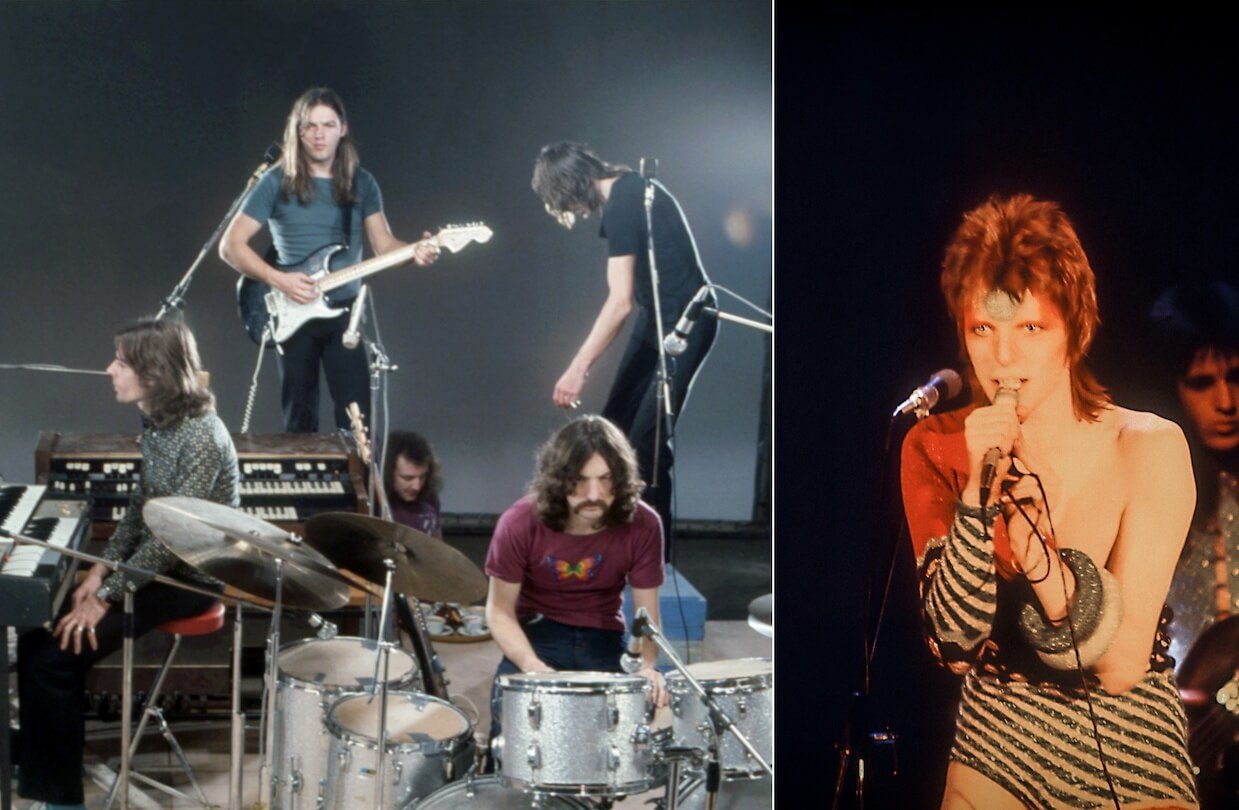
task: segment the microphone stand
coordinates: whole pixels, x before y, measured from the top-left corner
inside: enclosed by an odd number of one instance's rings
[[[378,411],[380,390],[385,404],[388,382],[387,375],[399,370],[399,366],[391,362],[382,343],[378,324],[377,307],[374,301],[374,296],[370,294],[367,298],[370,320],[373,325],[374,339],[369,339],[362,330],[361,337],[367,355],[370,372],[370,422],[373,433],[377,428],[376,415]],[[372,596],[367,591],[364,608],[364,624],[363,633],[366,638],[379,638],[385,631],[383,626],[378,627],[376,632],[373,636],[371,628],[373,609]],[[377,476],[372,473],[367,486],[367,495],[370,501],[372,515],[376,501],[376,489],[384,486],[385,482],[376,480]],[[383,459],[375,458],[375,472],[381,475]],[[383,412],[386,421],[388,412],[385,406]],[[384,429],[383,436],[387,435],[388,430]]]
[[[853,797],[857,808],[864,808],[868,775],[875,769],[866,765],[867,760],[873,760],[882,746],[888,746],[893,765],[891,772],[897,772],[897,734],[887,726],[874,729],[871,714],[871,689],[872,663],[903,533],[901,528],[897,532],[883,591],[881,606],[876,623],[871,622],[871,614],[876,561],[871,557],[867,578],[864,623],[864,666],[861,690],[852,692],[842,735],[834,747],[840,753],[831,810],[840,808],[852,769],[855,763]],[[889,463],[894,425],[903,412],[897,408],[888,421],[882,450],[877,507],[874,513],[874,537],[883,534],[879,525],[882,507],[886,500],[887,482],[890,476]],[[918,420],[927,416],[931,405],[922,399],[917,401],[913,412]]]
[[[172,310],[183,309],[184,297],[198,268],[234,216],[246,197],[257,183],[265,171],[279,158],[282,151],[278,145],[273,143],[265,153],[263,161],[251,175],[246,185],[239,195],[233,200],[223,218],[204,244],[193,262],[169,295],[164,299],[155,319],[160,320]]]
[[[690,686],[709,713],[712,734],[708,747],[706,789],[706,808],[715,808],[720,781],[719,740],[725,733],[731,733],[766,774],[773,776],[773,770],[754,745],[737,727],[715,701],[713,696],[691,675],[673,647],[658,628],[643,615],[633,619],[632,635],[647,638],[653,641]],[[666,790],[669,796],[677,790],[678,785],[669,778]],[[673,797],[670,801],[673,808],[677,802]]]
[[[670,377],[667,366],[667,354],[661,338],[665,331],[661,308],[659,275],[657,264],[652,219],[652,210],[656,189],[657,159],[652,159],[648,165],[646,158],[641,158],[639,165],[641,177],[644,181],[644,209],[647,231],[647,253],[656,330],[658,337],[657,409],[661,417],[655,425],[654,443],[649,486],[655,489],[658,485],[658,472],[662,441],[661,436],[664,425],[669,437],[673,430],[673,404],[670,395]],[[668,536],[667,551],[670,552],[672,529],[670,525],[663,528]]]

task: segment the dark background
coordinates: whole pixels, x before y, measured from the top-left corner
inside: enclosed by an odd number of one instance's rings
[[[832,745],[842,731],[848,691],[861,685],[861,631],[867,566],[872,556],[884,567],[894,541],[893,496],[875,520],[885,416],[907,393],[943,365],[960,368],[954,334],[936,287],[941,253],[964,212],[994,193],[1024,192],[1059,201],[1074,222],[1097,276],[1102,326],[1090,363],[1121,405],[1169,413],[1170,382],[1152,376],[1145,314],[1161,289],[1180,279],[1236,277],[1235,181],[1239,178],[1235,51],[1218,20],[1185,12],[1116,15],[1041,8],[1035,11],[863,11],[834,8],[813,26],[791,14],[777,14],[778,298],[784,326],[777,361],[778,472],[776,565],[781,593],[781,783],[809,778],[827,807],[834,778]],[[898,797],[882,792],[870,806],[937,807],[953,723],[957,680],[932,666],[917,629],[911,554],[903,538],[874,671],[875,713],[900,734]]]
[[[434,441],[447,471],[443,507],[450,512],[498,514],[518,496],[531,472],[533,449],[567,417],[549,402],[553,385],[587,333],[605,296],[605,246],[592,219],[568,233],[547,217],[528,184],[539,147],[560,138],[587,141],[605,158],[635,166],[642,155],[660,159],[660,176],[685,208],[711,279],[766,307],[771,297],[772,111],[771,12],[766,2],[316,2],[7,2],[0,5],[0,79],[7,112],[0,119],[0,254],[5,257],[0,363],[43,362],[102,369],[112,355],[111,332],[137,316],[153,314],[197,254],[271,141],[279,138],[292,100],[310,85],[329,85],[342,94],[364,165],[378,177],[395,235],[408,239],[450,223],[485,221],[496,233],[489,245],[473,245],[426,270],[395,268],[373,278],[384,341],[399,370],[391,379],[392,426],[420,430]],[[752,515],[764,343],[756,332],[725,324],[679,428],[679,514],[686,519],[746,520]],[[33,479],[33,451],[39,430],[137,432],[137,411],[115,404],[106,378],[6,371],[0,381],[0,474],[15,482]],[[226,423],[237,431],[257,354],[234,315],[234,273],[210,252],[189,293],[185,319],[195,331]],[[277,432],[281,424],[274,356],[266,355],[251,432]],[[616,345],[595,370],[583,398],[585,411],[600,409],[621,350]],[[748,236],[727,232],[727,219],[748,225]]]

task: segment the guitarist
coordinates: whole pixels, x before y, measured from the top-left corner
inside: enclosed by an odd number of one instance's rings
[[[394,236],[384,212],[381,192],[375,178],[360,166],[357,151],[351,139],[343,102],[334,91],[322,87],[309,89],[296,100],[286,122],[281,163],[264,174],[230,224],[220,243],[220,257],[235,269],[284,293],[296,303],[309,303],[320,295],[314,282],[305,274],[285,271],[263,259],[249,244],[266,223],[270,226],[273,247],[280,265],[295,265],[320,248],[336,242],[348,246],[331,257],[333,271],[362,261],[362,231],[375,254],[384,254],[407,245]],[[350,401],[360,402],[369,419],[369,379],[365,352],[344,348],[342,341],[348,318],[338,317],[309,321],[284,343],[279,357],[285,432],[295,433],[318,431],[319,365],[324,369],[334,404],[335,425],[346,430],[350,424],[345,408]],[[335,290],[332,301],[349,305],[360,290],[358,280]],[[429,244],[415,251],[414,262],[423,267],[437,259],[438,248]]]

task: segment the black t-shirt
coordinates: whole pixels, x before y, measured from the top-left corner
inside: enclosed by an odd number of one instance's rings
[[[662,184],[654,181],[655,193],[651,215],[660,288],[660,301],[665,329],[670,329],[694,295],[707,281],[688,224],[678,203]],[[635,255],[634,282],[634,298],[647,317],[646,330],[654,334],[653,301],[649,271],[644,200],[644,181],[637,173],[627,172],[618,177],[603,208],[600,236],[608,240],[608,257]]]

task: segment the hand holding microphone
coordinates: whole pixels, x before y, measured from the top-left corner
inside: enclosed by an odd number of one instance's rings
[[[1002,463],[1009,458],[1011,449],[1019,435],[1019,423],[1016,411],[1020,381],[1016,380],[1002,380],[990,406],[977,409],[969,416],[964,427],[970,456],[975,459],[978,448],[987,447],[978,470],[974,468],[973,473],[978,475],[979,506],[989,506],[994,483],[1000,472],[1005,472],[1010,462]]]

